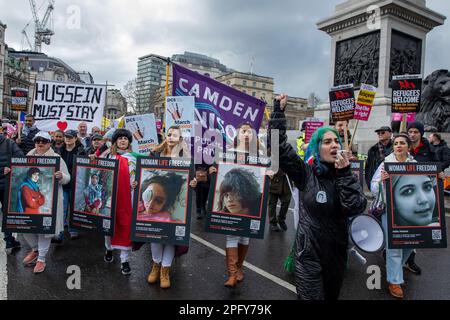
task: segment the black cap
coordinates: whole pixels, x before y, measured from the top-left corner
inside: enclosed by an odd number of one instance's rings
[[[103,140],[103,136],[102,135],[97,133],[98,134],[94,134],[91,139],[93,140],[91,141],[96,140]]]
[[[304,122],[303,122],[301,127],[301,131],[305,131],[306,129],[306,125],[307,125],[306,121]]]
[[[374,131],[377,133],[383,131],[393,132],[392,131],[392,129],[388,126],[383,126],[378,129]]]
[[[67,137],[77,137],[78,133],[76,130],[68,130],[64,132],[64,136]]]

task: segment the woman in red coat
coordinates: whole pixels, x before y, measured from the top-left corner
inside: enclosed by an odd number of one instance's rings
[[[38,183],[41,171],[37,168],[30,168],[27,173],[27,177],[20,187],[18,195],[18,202],[17,211],[21,213],[28,214],[40,214],[40,208],[45,202],[45,197],[40,191]]]

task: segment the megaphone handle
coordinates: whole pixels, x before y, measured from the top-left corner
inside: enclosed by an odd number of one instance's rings
[[[355,248],[356,247],[354,247],[349,250],[349,253],[353,253],[353,254],[362,265],[364,265],[368,262],[367,261]]]

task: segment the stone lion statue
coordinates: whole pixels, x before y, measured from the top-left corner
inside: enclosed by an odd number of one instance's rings
[[[423,123],[426,131],[431,132],[450,132],[450,71],[442,69],[433,72],[433,73],[424,79],[423,86],[422,99],[420,111],[416,116],[416,121],[419,121]]]

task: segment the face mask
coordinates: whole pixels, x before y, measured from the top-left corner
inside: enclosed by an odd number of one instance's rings
[[[108,148],[111,148],[112,144],[111,141],[107,141],[106,144]]]

